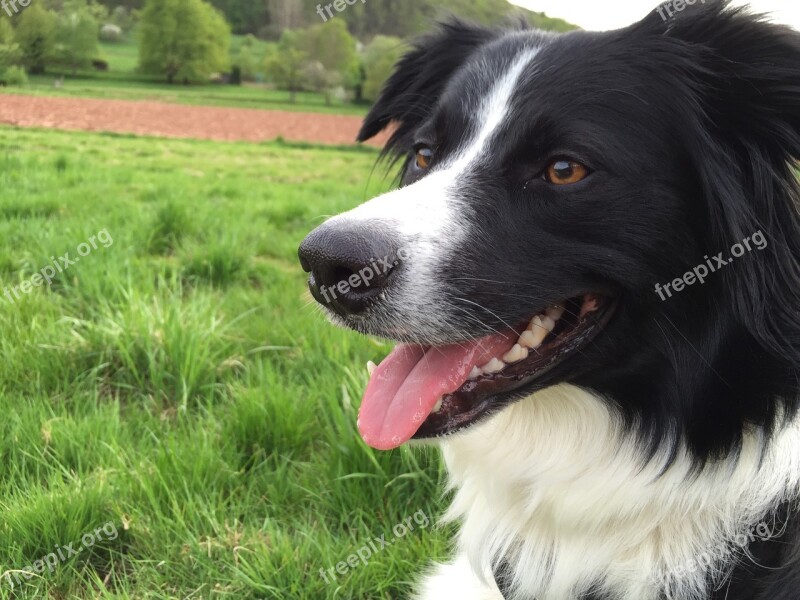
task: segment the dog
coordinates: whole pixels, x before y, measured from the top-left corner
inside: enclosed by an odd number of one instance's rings
[[[800,596],[800,214],[796,162],[800,154],[800,34],[725,1],[707,0],[666,17],[657,9],[627,29],[553,34],[517,26],[495,30],[451,19],[417,42],[398,63],[358,134],[361,142],[389,129],[385,158],[400,161],[399,187],[322,224],[303,241],[299,253],[312,293],[335,324],[398,342],[394,350],[371,373],[359,414],[358,429],[367,444],[383,451],[420,439],[440,444],[454,497],[446,518],[460,524],[453,561],[433,567],[414,592],[419,600],[797,600]]]

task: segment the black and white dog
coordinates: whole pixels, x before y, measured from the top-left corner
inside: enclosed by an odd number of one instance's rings
[[[658,10],[625,30],[554,35],[532,30],[492,30],[452,21],[418,43],[399,63],[359,133],[363,141],[392,125],[387,151],[403,160],[402,186],[324,224],[305,239],[299,253],[313,293],[335,322],[363,333],[393,339],[400,344],[372,373],[360,411],[359,430],[368,445],[387,450],[413,439],[439,438],[455,492],[449,518],[461,522],[457,557],[429,574],[417,594],[423,600],[795,600],[800,598],[800,220],[795,162],[800,156],[800,35],[721,1],[707,0],[670,17]]]

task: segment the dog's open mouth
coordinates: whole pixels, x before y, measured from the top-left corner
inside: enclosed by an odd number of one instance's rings
[[[410,440],[447,435],[474,424],[500,407],[516,391],[530,384],[588,344],[607,323],[616,303],[610,298],[594,293],[555,304],[535,316],[528,322],[505,332],[446,346],[398,345],[379,366],[373,367],[360,411],[358,425],[362,437],[372,447],[383,450],[395,448]]]

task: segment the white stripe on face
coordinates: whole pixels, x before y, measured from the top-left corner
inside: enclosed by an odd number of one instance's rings
[[[471,142],[455,159],[448,168],[455,170],[459,174],[469,171],[472,163],[488,150],[489,146],[497,130],[505,124],[510,110],[510,102],[516,89],[520,78],[538,52],[540,48],[531,48],[525,50],[514,62],[502,78],[494,87],[489,95],[483,99],[479,121],[482,125],[477,135]]]
[[[538,48],[524,48],[480,102],[474,135],[454,156],[433,167],[430,173],[414,184],[382,195],[328,221],[325,227],[357,223],[367,227],[378,223],[396,232],[399,246],[409,258],[404,263],[402,279],[396,282],[387,300],[386,310],[404,319],[409,330],[430,335],[435,330],[441,332],[442,314],[448,307],[436,305],[443,298],[442,279],[436,275],[447,257],[456,253],[469,234],[469,205],[458,195],[464,176],[473,171],[475,163],[489,151],[496,135],[506,124],[512,107],[511,102],[520,79],[538,52]]]

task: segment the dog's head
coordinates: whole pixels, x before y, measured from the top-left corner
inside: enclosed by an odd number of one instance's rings
[[[769,425],[795,403],[800,359],[800,231],[793,163],[800,153],[800,40],[795,32],[710,0],[673,16],[657,10],[630,28],[602,33],[578,31],[556,36],[532,30],[498,31],[452,22],[419,41],[401,61],[365,121],[358,139],[365,140],[393,125],[387,152],[402,160],[401,187],[324,223],[305,239],[299,252],[313,293],[337,324],[401,342],[373,373],[362,406],[359,427],[366,441],[377,448],[391,448],[411,439],[453,433],[544,387],[567,382],[587,388],[610,401],[656,445],[666,439],[686,441],[702,458],[735,446],[746,423]]]

